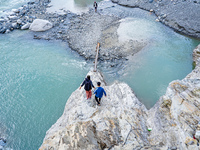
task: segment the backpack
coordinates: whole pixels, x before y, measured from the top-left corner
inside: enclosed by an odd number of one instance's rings
[[[89,79],[89,81],[85,80],[85,90],[88,91],[91,89],[91,83]]]

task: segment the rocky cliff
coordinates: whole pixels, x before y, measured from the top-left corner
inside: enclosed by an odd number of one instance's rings
[[[158,150],[175,149],[183,150],[187,149],[192,150],[199,150],[200,128],[199,120],[200,122],[200,44],[194,51],[193,55],[196,66],[192,72],[182,80],[177,80],[170,83],[168,87],[165,95],[161,97],[154,107],[148,110],[145,107],[137,98],[132,90],[127,84],[116,82],[110,86],[106,86],[102,75],[98,72],[88,72],[94,84],[98,81],[102,81],[102,87],[104,87],[107,93],[108,97],[103,97],[101,106],[97,106],[93,96],[91,100],[86,100],[85,91],[77,89],[70,97],[67,101],[63,115],[58,120],[47,132],[40,150],[56,150],[75,149],[86,150],[111,149],[115,150],[128,149],[154,149]]]

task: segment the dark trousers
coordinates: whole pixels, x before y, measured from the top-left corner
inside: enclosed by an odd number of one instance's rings
[[[99,98],[95,96],[95,99],[98,104],[100,104],[101,98]]]

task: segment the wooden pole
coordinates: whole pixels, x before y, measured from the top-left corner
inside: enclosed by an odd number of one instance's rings
[[[99,51],[100,43],[97,43],[96,50],[96,55],[95,59],[94,72],[98,71],[97,70],[97,65],[98,55]]]

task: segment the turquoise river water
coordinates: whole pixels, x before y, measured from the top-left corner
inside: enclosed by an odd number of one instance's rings
[[[4,149],[23,150],[36,150],[41,145],[46,132],[56,121],[62,114],[67,100],[73,91],[77,89],[87,73],[92,68],[93,63],[87,62],[81,57],[74,52],[64,43],[55,41],[32,40],[33,34],[29,31],[15,31],[8,34],[0,35],[0,126],[0,137],[7,138],[7,145]],[[107,68],[104,64],[100,64],[99,69],[105,76],[105,80],[110,84],[116,80],[128,83],[142,102],[149,108],[153,106],[156,102],[165,92],[168,85],[172,80],[183,79],[186,75],[192,71],[192,51],[200,42],[196,40],[183,36],[174,32],[170,29],[163,25],[154,21],[154,19],[141,19],[141,17],[135,18],[127,18],[122,21],[118,30],[119,37],[123,39],[144,39],[150,42],[144,49],[135,55],[130,57],[129,61],[114,68]],[[6,9],[17,8],[27,0],[7,0],[5,1],[0,1],[0,14]]]

